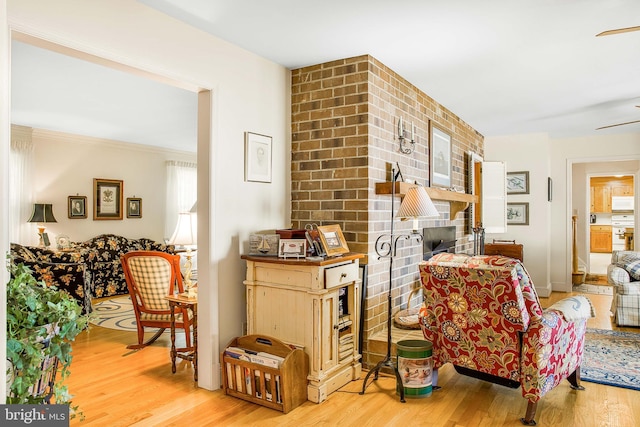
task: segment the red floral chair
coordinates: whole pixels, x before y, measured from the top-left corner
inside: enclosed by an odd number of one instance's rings
[[[439,254],[419,265],[425,300],[420,312],[420,323],[425,339],[433,343],[433,361],[434,365],[433,386],[437,385],[437,369],[447,363],[452,363],[457,372],[513,388],[521,387],[523,397],[529,401],[525,416],[521,421],[526,425],[535,425],[535,414],[538,400],[566,378],[574,389],[584,389],[580,385],[579,367],[582,360],[587,318],[594,316],[593,306],[585,296],[577,296],[564,299],[546,310],[542,309],[530,278],[524,266],[517,260],[500,256],[470,256],[458,254]]]

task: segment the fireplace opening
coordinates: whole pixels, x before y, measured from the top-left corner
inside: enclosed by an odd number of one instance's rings
[[[456,246],[456,226],[444,226],[442,227],[423,228],[423,260],[427,260],[438,253],[447,252],[454,253]]]

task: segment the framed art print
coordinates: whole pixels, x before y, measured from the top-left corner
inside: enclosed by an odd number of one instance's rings
[[[133,197],[133,198],[126,198],[127,212],[127,218],[142,218],[142,199]]]
[[[444,187],[448,188],[451,187],[451,175],[452,171],[451,162],[451,146],[452,148],[451,136],[439,128],[431,124],[431,130],[430,165],[430,186]]]
[[[507,172],[507,194],[529,194],[529,171],[519,171],[517,172]]]
[[[306,239],[280,239],[278,245],[279,249],[278,252],[278,256],[282,258],[305,258],[306,254]]]
[[[525,203],[507,203],[507,225],[529,225],[529,203],[523,202]]]
[[[87,218],[86,206],[87,198],[86,196],[68,196],[68,218],[73,219],[78,219]]]
[[[270,183],[272,179],[272,137],[249,132],[245,132],[245,181]]]
[[[123,220],[123,180],[99,179],[94,179],[94,205],[93,220]]]

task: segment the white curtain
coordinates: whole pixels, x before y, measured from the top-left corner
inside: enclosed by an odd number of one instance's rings
[[[167,168],[167,196],[165,232],[165,238],[169,239],[175,230],[178,218],[178,213],[183,212],[189,212],[197,199],[197,163],[170,160],[166,162]]]
[[[10,187],[9,196],[9,234],[10,242],[25,244],[35,244],[38,240],[31,224],[27,222],[31,214],[33,202],[31,179],[34,159],[34,149],[31,136],[31,129],[25,130],[14,130],[12,127],[11,141],[9,175],[9,183]]]

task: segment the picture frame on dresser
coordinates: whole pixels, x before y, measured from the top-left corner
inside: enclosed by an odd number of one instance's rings
[[[450,188],[452,181],[452,171],[451,152],[452,142],[451,135],[432,123],[430,126],[431,131],[430,140],[430,156],[429,158],[430,186]]]
[[[123,220],[123,181],[121,180],[94,178],[94,201],[93,220]]]
[[[350,252],[349,251],[348,245],[339,224],[335,224],[331,225],[319,226],[317,228],[319,232],[323,247],[327,256],[335,256]]]
[[[68,219],[80,219],[87,218],[86,204],[87,200],[87,196],[81,196],[78,195],[74,196],[68,196]]]

